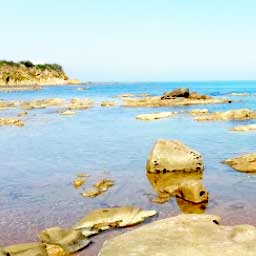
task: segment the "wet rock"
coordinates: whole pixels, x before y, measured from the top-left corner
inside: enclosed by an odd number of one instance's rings
[[[185,200],[181,198],[177,197],[176,200],[176,202],[182,213],[191,214],[200,214],[204,213],[208,205],[208,201],[205,201],[201,203],[195,203]]]
[[[192,115],[199,115],[208,114],[209,110],[208,112],[208,109],[194,109],[188,112],[188,113]]]
[[[82,193],[81,195],[84,197],[95,197],[102,194],[102,193],[106,192],[109,188],[113,186],[114,184],[113,180],[107,179],[103,179],[93,185],[93,188],[89,190]]]
[[[61,111],[60,115],[66,115],[71,116],[69,115],[73,115],[76,113],[73,111],[67,110],[62,112]]]
[[[76,252],[79,250],[84,248],[89,245],[90,242],[87,237],[84,236],[80,231],[68,229],[64,229],[59,227],[53,227],[48,229],[41,231],[39,235],[38,236],[41,242],[48,244],[57,245],[62,247],[65,251],[68,254]]]
[[[20,119],[12,118],[0,118],[0,126],[5,126],[3,125],[10,126],[17,126],[21,127],[25,125],[24,124]]]
[[[102,103],[101,101],[101,106],[104,107],[110,107],[115,106],[116,103],[112,101],[103,101]]]
[[[158,139],[154,145],[148,157],[146,167],[147,172],[155,173],[178,172],[188,173],[199,172],[203,172],[203,164],[202,157],[199,153],[195,151],[178,141],[172,140],[166,140]]]
[[[93,106],[94,102],[88,99],[71,99],[70,103],[68,107],[69,110],[82,110],[87,109]]]
[[[25,111],[18,114],[19,117],[25,116],[29,113]]]
[[[164,118],[176,116],[175,115],[178,113],[174,112],[160,112],[160,113],[144,114],[136,116],[136,119],[143,120],[155,120]]]
[[[230,166],[236,170],[242,172],[252,173],[256,173],[256,153],[251,153],[253,154],[248,154],[237,157],[230,159],[225,160],[224,163]]]
[[[212,99],[213,98],[207,95],[198,94],[197,92],[192,92],[191,94],[190,92],[189,98],[191,99],[204,100],[208,99]]]
[[[76,230],[82,230],[82,232],[87,232],[93,230],[103,231],[111,228],[120,227],[125,227],[132,226],[138,224],[142,222],[147,218],[156,215],[156,211],[152,210],[143,210],[139,208],[134,207],[130,207],[122,207],[108,208],[98,209],[93,211],[87,215],[76,224],[72,227]]]
[[[26,244],[20,244],[9,246],[4,248],[4,251],[8,254],[6,255],[15,256],[48,256],[45,246],[43,243],[28,243]]]
[[[190,94],[189,92],[189,88],[180,88],[167,92],[163,93],[165,94],[160,98],[163,99],[167,99],[179,97],[188,98]]]
[[[224,112],[217,112],[202,116],[194,118],[194,120],[199,121],[214,121],[237,120],[241,120],[256,119],[256,112],[253,111],[249,109],[239,109],[237,110],[231,110]]]
[[[256,124],[251,124],[249,125],[244,125],[236,126],[230,129],[232,131],[246,132],[247,131],[256,131]]]
[[[158,255],[165,256],[197,256],[214,256],[218,255],[229,256],[239,256],[243,255],[250,256],[254,256],[256,251],[256,227],[248,225],[228,226],[219,225],[220,218],[213,215],[191,214],[184,214],[174,217],[157,221],[115,237],[104,243],[103,247],[98,256],[111,256],[115,255],[122,256],[154,256]]]

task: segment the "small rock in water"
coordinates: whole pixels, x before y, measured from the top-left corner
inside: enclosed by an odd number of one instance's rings
[[[3,125],[12,126],[17,126],[21,127],[25,125],[24,124],[20,119],[12,118],[0,118],[0,126],[5,126]]]
[[[79,188],[80,187],[85,183],[85,179],[81,177],[78,177],[73,180],[73,185],[75,188]]]
[[[66,110],[66,111],[60,113],[60,115],[73,115],[76,113],[73,111]]]
[[[209,112],[208,109],[194,109],[188,112],[188,113],[192,115],[200,115],[207,114]]]
[[[43,243],[25,243],[27,244],[22,244],[12,245],[4,248],[4,251],[8,254],[6,255],[15,256],[48,256],[45,246]]]
[[[95,197],[105,192],[111,187],[115,184],[114,183],[113,180],[108,179],[105,179],[101,180],[95,184],[94,184],[92,189],[89,190],[82,193],[81,195],[85,197]]]
[[[230,159],[225,160],[224,163],[230,166],[236,170],[242,172],[252,173],[256,173],[256,153],[251,153],[253,154],[248,154],[237,157]]]
[[[232,131],[244,132],[251,131],[256,131],[256,124],[251,124],[249,125],[244,125],[236,126],[230,129]]]
[[[136,116],[136,119],[143,120],[155,120],[163,118],[172,117],[176,115],[178,113],[176,112],[160,112],[160,113],[144,114]]]
[[[112,101],[103,101],[102,103],[101,101],[101,106],[104,107],[110,107],[115,106],[116,103]]]

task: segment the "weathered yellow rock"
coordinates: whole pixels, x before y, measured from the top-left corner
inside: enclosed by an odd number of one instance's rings
[[[214,215],[194,214],[184,214],[174,217],[157,221],[123,234],[117,236],[104,243],[103,247],[98,256],[111,256],[115,255],[122,256],[154,256],[158,255],[165,256],[215,256],[219,255],[228,256],[255,256],[256,250],[256,227],[248,225],[228,226],[219,225],[220,218]]]
[[[116,103],[112,101],[103,101],[102,103],[101,101],[101,106],[104,107],[111,107],[116,105]]]
[[[6,253],[5,253],[3,248],[0,246],[0,256],[6,256]]]
[[[57,245],[46,244],[46,248],[48,256],[68,256],[68,255],[65,251],[61,246]]]
[[[21,127],[25,125],[24,124],[21,120],[14,118],[0,118],[0,126],[5,126],[3,125],[12,126],[17,126]]]
[[[4,248],[4,251],[8,254],[6,255],[15,256],[48,256],[47,252],[43,243],[28,243],[26,244],[20,244],[9,246]]]
[[[144,114],[136,116],[136,119],[143,120],[155,120],[163,118],[172,117],[176,115],[178,113],[174,112],[158,112],[160,113]]]
[[[73,115],[76,113],[73,111],[67,110],[62,112],[61,111],[60,115],[70,115],[68,116]]]
[[[182,213],[190,214],[194,213],[195,214],[200,214],[204,213],[207,207],[208,203],[208,201],[205,201],[201,203],[195,203],[185,200],[181,198],[177,197],[176,200],[176,202]]]
[[[65,251],[67,254],[76,252],[77,251],[87,246],[90,242],[87,237],[84,236],[80,231],[69,229],[65,229],[58,227],[53,227],[42,231],[40,233],[38,236],[41,242],[48,244],[57,245],[61,246]]]
[[[236,126],[230,129],[232,131],[246,132],[247,131],[256,131],[256,124],[251,124],[249,125],[244,125]]]
[[[19,117],[24,116],[25,116],[29,113],[25,111],[18,114]]]
[[[1,102],[0,100],[0,110],[4,110],[11,109],[16,107],[16,103],[13,101],[6,101],[2,100]]]
[[[188,113],[192,115],[200,115],[207,114],[209,112],[208,109],[194,109],[188,112]]]
[[[115,184],[114,183],[113,180],[107,179],[103,179],[101,180],[95,184],[94,184],[93,188],[82,193],[81,195],[85,197],[95,197],[105,192],[111,187]]]
[[[179,141],[171,140],[166,140],[158,139],[154,145],[148,157],[147,161],[146,168],[148,172],[157,173],[164,172],[162,173],[171,172],[182,172],[186,173],[197,172],[203,172],[203,165],[202,156],[197,152],[186,146]]]
[[[85,183],[85,179],[81,177],[76,177],[73,181],[73,185],[75,188],[79,188],[80,187]]]
[[[236,170],[238,171],[252,173],[256,173],[256,153],[251,153],[253,154],[248,154],[237,157],[230,159],[225,160],[224,163],[230,166]]]
[[[217,112],[206,115],[195,117],[194,120],[199,121],[214,121],[237,120],[241,120],[256,119],[256,112],[253,111],[249,109],[239,109],[237,110],[232,110],[224,112]]]
[[[130,207],[126,207],[107,208],[99,209],[93,211],[87,215],[76,224],[72,227],[76,230],[105,230],[110,228],[119,227],[123,227],[132,226],[138,224],[142,222],[147,218],[156,215],[156,211],[152,210],[143,210],[139,208],[134,207]]]

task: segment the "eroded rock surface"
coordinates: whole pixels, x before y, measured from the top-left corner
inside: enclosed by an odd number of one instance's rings
[[[117,104],[113,101],[103,101],[102,103],[101,101],[101,106],[104,107],[111,107],[116,105]]]
[[[156,211],[152,210],[143,210],[139,208],[134,207],[125,207],[120,207],[108,208],[98,209],[93,211],[87,215],[76,224],[72,227],[76,230],[81,230],[85,234],[89,231],[95,230],[98,231],[103,231],[111,228],[118,227],[123,227],[132,226],[138,224],[142,222],[147,218],[156,215]]]
[[[218,255],[229,256],[255,256],[256,250],[256,227],[248,225],[227,226],[219,225],[220,219],[219,217],[212,215],[190,214],[184,214],[171,218],[160,220],[115,237],[104,243],[103,247],[98,256],[111,256],[115,255],[122,256],[193,256],[214,256]]]
[[[94,102],[90,100],[85,98],[86,99],[71,99],[70,103],[68,107],[69,110],[82,110],[87,109],[93,106]]]
[[[68,254],[73,253],[81,249],[86,247],[90,242],[80,231],[69,229],[65,229],[58,227],[54,227],[41,231],[39,235],[38,236],[41,242],[48,244],[57,245],[61,246],[65,251]]]
[[[154,145],[148,157],[146,167],[147,172],[155,173],[178,172],[182,172],[186,173],[201,172],[203,171],[203,162],[202,157],[199,153],[195,151],[178,141],[172,140],[166,140],[158,139]]]
[[[251,153],[253,154],[248,154],[237,157],[230,159],[225,160],[224,163],[230,166],[236,170],[238,171],[252,173],[256,173],[256,153]]]
[[[176,115],[178,113],[174,112],[160,112],[160,113],[144,114],[136,116],[136,119],[143,120],[155,120],[163,118],[172,117]]]
[[[241,120],[256,119],[256,112],[249,109],[239,109],[237,110],[231,110],[224,112],[217,112],[206,115],[201,116],[194,118],[194,120],[199,121],[219,121],[224,120],[222,121],[229,120]]]
[[[20,102],[20,107],[23,109],[27,110],[38,109],[50,107],[54,107],[61,106],[64,102],[64,100],[59,98],[52,98],[50,99],[43,99],[39,100],[27,101]]]
[[[246,132],[247,131],[256,131],[256,124],[251,124],[249,125],[244,125],[236,126],[230,129],[232,131]]]

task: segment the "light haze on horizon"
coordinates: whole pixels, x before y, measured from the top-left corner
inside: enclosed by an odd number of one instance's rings
[[[1,15],[0,20],[1,39],[0,58],[15,61],[28,59],[37,62],[51,62],[61,64],[70,77],[78,78],[83,81],[159,81],[256,80],[256,0],[217,0],[213,1],[197,0],[132,0],[128,1],[122,0],[63,0],[59,1],[47,0],[42,1],[30,0],[0,0]]]

